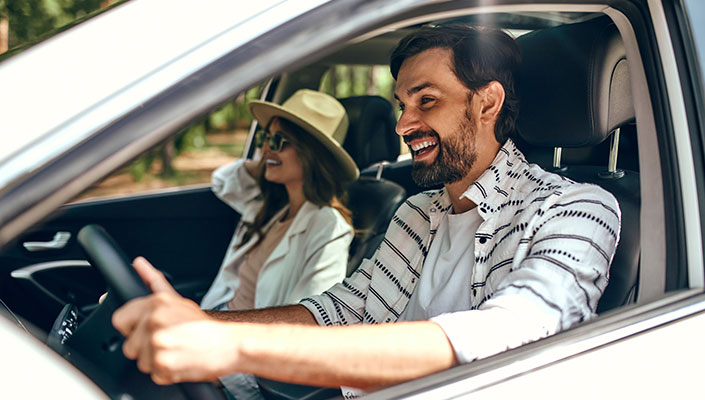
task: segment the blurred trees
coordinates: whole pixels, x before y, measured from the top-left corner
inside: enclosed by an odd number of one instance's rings
[[[250,100],[259,99],[265,86],[264,82],[240,94],[219,107],[203,118],[189,125],[174,137],[161,146],[137,159],[127,170],[139,182],[150,170],[156,160],[160,160],[161,166],[159,175],[163,178],[172,178],[176,172],[171,165],[174,157],[184,151],[204,149],[209,146],[207,138],[208,133],[233,132],[237,130],[246,130],[252,122],[252,117],[247,107]],[[229,155],[240,157],[244,149],[244,141],[238,141],[224,145],[217,146]]]
[[[393,92],[394,90],[394,81],[390,73],[387,65],[337,65],[330,68],[323,78],[320,90],[338,98],[343,98],[352,96],[369,95],[378,95],[394,102]]]
[[[92,12],[119,2],[120,1],[92,0],[0,0],[0,20],[5,21],[0,23],[0,53],[21,45],[39,40],[47,34],[58,28],[65,27],[81,19]],[[7,34],[3,36],[2,25],[7,27]]]

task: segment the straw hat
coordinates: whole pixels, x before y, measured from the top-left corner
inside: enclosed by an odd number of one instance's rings
[[[280,117],[289,120],[308,132],[322,144],[333,156],[340,166],[340,172],[344,180],[352,181],[358,178],[359,171],[351,156],[340,146],[344,141],[348,128],[348,118],[344,107],[338,100],[331,96],[321,92],[305,89],[301,89],[296,92],[281,105],[263,101],[250,101],[249,109],[261,126],[267,126],[273,117]]]

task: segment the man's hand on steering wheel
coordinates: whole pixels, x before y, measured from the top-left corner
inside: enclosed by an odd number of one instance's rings
[[[136,257],[133,261],[133,266],[135,270],[152,292],[156,293],[160,293],[160,292],[173,294],[179,296],[178,292],[173,288],[161,271],[152,266],[152,264],[143,257]]]
[[[154,294],[131,300],[113,314],[112,322],[116,329],[126,337],[122,350],[126,357],[137,360],[137,366],[142,372],[150,374],[155,383],[166,384],[188,381],[211,381],[230,372],[227,354],[237,354],[236,349],[229,349],[233,344],[233,337],[223,332],[228,332],[225,324],[210,317],[194,302],[180,296],[161,273],[142,257],[137,257],[133,263],[134,268]]]

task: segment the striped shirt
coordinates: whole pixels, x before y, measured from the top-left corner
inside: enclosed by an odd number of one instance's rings
[[[474,237],[474,268],[464,294],[469,297],[470,309],[431,318],[444,329],[460,362],[470,362],[554,333],[595,316],[598,301],[607,284],[609,267],[619,239],[620,227],[620,209],[613,196],[596,185],[577,183],[528,163],[512,141],[508,140],[502,147],[491,165],[462,195],[476,204],[482,220]],[[424,268],[435,268],[423,263],[442,217],[452,211],[451,200],[445,188],[421,193],[411,197],[398,209],[389,226],[383,242],[371,259],[366,259],[350,277],[320,295],[304,299],[300,303],[310,310],[320,325],[396,322],[406,307]]]

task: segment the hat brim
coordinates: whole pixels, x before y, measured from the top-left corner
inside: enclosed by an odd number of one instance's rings
[[[300,116],[284,108],[280,105],[274,103],[256,100],[254,100],[247,104],[252,114],[262,127],[266,127],[274,117],[280,117],[288,120],[297,125],[309,133],[329,151],[341,167],[341,177],[347,181],[351,181],[356,180],[359,176],[359,170],[356,164],[350,155],[334,140],[310,124]]]

